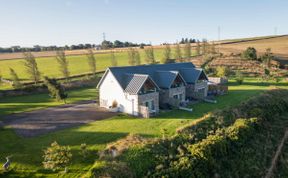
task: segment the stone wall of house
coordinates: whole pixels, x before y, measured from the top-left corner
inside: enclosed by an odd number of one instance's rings
[[[174,95],[179,94],[183,94],[183,98],[185,98],[185,92],[186,94],[185,86],[181,86],[183,87],[171,88],[169,90],[169,97],[172,98],[173,98]]]
[[[158,104],[162,105],[169,102],[169,89],[164,89],[166,90],[162,89],[164,90],[160,90],[159,95],[160,103]]]
[[[141,106],[144,102],[152,100],[154,100],[154,105],[156,113],[160,112],[159,111],[159,92],[155,92],[146,94],[140,95],[138,95],[138,106]],[[138,110],[139,112],[142,110],[139,107]],[[139,114],[141,115],[141,113],[140,113]]]
[[[186,94],[185,96],[186,91],[185,86],[181,86],[183,87],[172,88],[164,90],[161,90],[159,96],[160,94],[160,105],[168,103],[171,103],[171,97],[172,99],[174,95],[178,94],[182,94],[183,96],[183,100],[185,100],[185,98]]]
[[[186,97],[191,98],[199,99],[203,99],[207,96],[208,90],[208,86],[207,82],[199,82],[201,83],[197,83],[194,85],[190,84],[186,86]],[[204,89],[204,90],[201,89],[205,88]]]

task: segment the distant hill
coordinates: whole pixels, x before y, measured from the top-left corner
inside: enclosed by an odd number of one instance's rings
[[[281,36],[275,36],[270,38],[264,37],[261,39],[260,37],[254,40],[244,41],[239,41],[235,43],[229,44],[221,44],[220,47],[220,52],[225,54],[229,54],[233,53],[235,54],[240,53],[248,47],[254,47],[257,51],[260,54],[264,53],[267,48],[271,48],[272,52],[276,56],[278,61],[282,64],[288,64],[288,35],[285,35]]]

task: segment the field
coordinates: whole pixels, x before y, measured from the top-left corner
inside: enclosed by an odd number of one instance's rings
[[[234,54],[239,53],[244,50],[248,47],[254,47],[260,54],[266,52],[264,51],[268,48],[271,48],[272,51],[276,56],[281,57],[287,60],[288,60],[287,56],[288,46],[288,36],[280,36],[282,37],[278,37],[269,39],[265,39],[253,41],[244,42],[238,43],[228,44],[224,44],[220,46],[220,52],[224,53],[225,54],[236,53]]]
[[[0,60],[0,70],[3,78],[10,79],[9,67],[13,68],[17,73],[21,80],[29,80],[23,64],[24,60],[22,59],[11,59],[9,60]],[[59,66],[55,57],[43,57],[39,58],[36,58],[39,70],[42,76],[59,77],[63,77],[58,69],[58,65]],[[72,55],[67,57],[69,64],[69,69],[71,75],[81,74],[89,72],[89,67],[86,59],[87,59],[85,55]],[[97,71],[104,71],[107,67],[111,66],[110,53],[100,53],[95,55],[97,61],[96,64]],[[120,66],[128,65],[128,59],[127,52],[119,52],[115,54],[119,67]],[[162,56],[163,49],[155,49],[154,51],[156,60],[160,61]],[[141,59],[141,63],[145,65],[145,57],[144,50],[140,50]],[[173,50],[172,53],[173,56]]]
[[[283,36],[285,37],[280,37],[268,39],[259,40],[261,37],[255,39],[259,39],[255,41],[244,42],[229,44],[224,44],[220,46],[220,52],[228,54],[233,53],[239,53],[247,48],[247,47],[252,46],[256,48],[258,52],[262,53],[265,52],[266,48],[272,48],[272,52],[274,53],[285,61],[287,56],[288,44],[288,36]],[[24,59],[20,59],[22,54],[16,53],[18,54],[0,54],[0,72],[3,78],[10,79],[9,67],[13,68],[17,73],[21,80],[29,80],[23,64]],[[35,56],[51,56],[49,57],[37,57],[36,59],[40,71],[42,76],[61,77],[61,73],[58,69],[58,64],[54,56],[53,56],[55,52],[45,52],[45,55],[40,53],[35,53]],[[89,67],[86,60],[86,56],[82,54],[85,53],[85,50],[78,50],[74,51],[67,51],[67,58],[69,62],[69,69],[71,75],[81,74],[89,72]],[[111,65],[110,58],[110,54],[106,51],[96,51],[95,55],[97,59],[97,71],[102,71]],[[119,66],[128,65],[127,54],[124,48],[115,54]],[[163,46],[155,46],[155,56],[156,60],[160,61],[162,57],[163,50]],[[145,65],[145,57],[144,50],[140,50],[141,58],[141,62]],[[195,60],[192,60],[195,64],[202,59],[195,58]],[[8,86],[1,86],[2,89]],[[239,38],[235,41],[241,41]],[[6,56],[7,60],[4,60]]]
[[[49,176],[54,177],[56,173],[44,170],[41,165],[41,160],[42,150],[55,140],[61,144],[66,145],[70,145],[73,153],[73,160],[69,168],[69,172],[63,176],[78,177],[84,174],[93,164],[97,156],[96,152],[103,149],[106,145],[131,133],[139,134],[145,137],[161,137],[161,129],[165,128],[170,136],[175,134],[175,129],[179,127],[195,121],[207,113],[216,109],[221,109],[230,106],[234,106],[247,99],[273,87],[271,86],[276,84],[271,81],[264,83],[259,83],[257,79],[247,78],[244,85],[238,85],[232,80],[229,84],[229,94],[217,98],[218,104],[200,103],[191,107],[195,110],[192,113],[178,110],[173,110],[172,112],[162,113],[156,118],[146,119],[145,120],[131,117],[124,115],[120,115],[106,120],[98,121],[79,127],[65,130],[33,138],[19,138],[11,129],[7,128],[0,129],[1,134],[0,141],[0,159],[8,155],[12,155],[12,169],[7,175],[3,173],[3,176],[21,176],[25,177],[38,176]],[[12,97],[1,99],[0,108],[0,117],[15,112],[20,112],[43,108],[63,104],[51,100],[47,94],[35,94],[35,95],[16,97]],[[93,99],[97,94],[97,90],[90,88],[75,90],[70,92],[70,102],[88,99]],[[83,160],[79,154],[80,144],[85,142],[92,153],[88,159]],[[284,82],[277,84],[280,87],[287,87]],[[3,163],[5,160],[1,160]]]

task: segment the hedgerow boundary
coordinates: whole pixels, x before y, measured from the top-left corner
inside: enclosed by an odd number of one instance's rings
[[[129,168],[135,177],[142,177],[146,176],[151,177],[183,177],[189,175],[189,177],[211,177],[219,175],[222,177],[231,176],[253,176],[260,177],[265,175],[269,166],[277,145],[283,136],[285,130],[283,127],[288,125],[286,121],[281,119],[280,115],[286,112],[288,108],[288,90],[271,90],[249,100],[234,108],[229,108],[209,114],[197,124],[193,124],[185,127],[178,130],[178,134],[172,138],[157,141],[156,143],[146,145],[143,147],[135,147],[131,148],[124,154],[117,159],[121,164],[126,163]],[[250,120],[253,120],[252,128],[242,132],[237,126],[241,120],[244,124]],[[92,173],[96,170],[101,170],[101,167],[91,169]]]

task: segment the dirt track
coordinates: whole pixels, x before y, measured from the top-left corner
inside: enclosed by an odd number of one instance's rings
[[[116,115],[116,113],[109,112],[105,109],[97,107],[92,101],[85,102],[76,104],[70,104],[62,106],[57,107],[53,107],[45,109],[28,112],[17,114],[10,115],[5,117],[2,124],[9,127],[13,128],[18,135],[25,137],[32,137],[44,134],[58,130],[71,127],[77,126],[94,121],[109,118]]]

